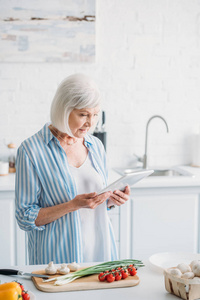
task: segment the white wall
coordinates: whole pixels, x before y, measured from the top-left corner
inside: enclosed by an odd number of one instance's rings
[[[39,64],[5,63],[0,65],[0,155],[5,154],[4,137],[8,141],[20,142],[40,129],[49,118],[49,110],[51,101],[59,82],[65,77],[75,72],[82,72],[94,77],[101,89],[104,97],[103,107],[106,112],[107,119],[108,145],[108,157],[110,166],[120,166],[124,164],[130,164],[133,160],[133,153],[140,155],[144,154],[145,127],[148,120],[153,114],[160,114],[167,120],[170,131],[167,135],[164,123],[158,119],[153,120],[149,128],[149,164],[158,165],[190,164],[192,159],[191,138],[200,125],[200,0],[124,0],[97,0],[96,15],[96,64],[67,64],[47,63]]]

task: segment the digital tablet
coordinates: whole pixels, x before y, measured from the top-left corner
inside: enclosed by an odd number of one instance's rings
[[[133,185],[144,178],[150,175],[155,171],[153,170],[142,170],[144,171],[139,171],[127,174],[123,176],[116,181],[112,183],[105,188],[101,190],[98,194],[100,194],[109,191],[119,190],[124,191],[125,187],[128,185],[131,187]]]

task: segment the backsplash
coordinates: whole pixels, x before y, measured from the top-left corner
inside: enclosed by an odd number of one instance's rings
[[[13,142],[18,145],[26,138],[38,131],[49,119],[50,105],[58,84],[64,77],[77,72],[86,73],[95,79],[103,94],[103,108],[106,113],[107,149],[109,166],[135,165],[134,153],[141,157],[144,153],[146,124],[150,117],[158,114],[165,118],[169,127],[169,134],[162,121],[158,119],[153,120],[149,126],[148,147],[148,161],[151,166],[167,166],[191,163],[193,150],[192,141],[200,126],[200,1],[178,0],[174,1],[160,0],[145,1],[128,0],[124,2],[117,0],[102,0],[96,2],[96,62],[92,64],[70,63],[0,63],[0,158],[6,157],[8,151],[3,142],[9,143]]]

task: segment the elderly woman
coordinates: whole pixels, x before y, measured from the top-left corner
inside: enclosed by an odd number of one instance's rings
[[[107,212],[111,206],[124,204],[129,199],[130,187],[126,187],[125,191],[106,192],[99,195],[97,193],[107,185],[107,173],[105,152],[101,141],[87,132],[96,124],[98,114],[100,110],[100,93],[95,83],[85,75],[75,74],[65,79],[59,86],[53,100],[51,108],[51,123],[46,125],[37,133],[23,142],[18,150],[17,157],[16,186],[16,218],[20,227],[28,233],[29,264],[48,264],[51,260],[55,263],[70,262],[88,262],[113,260],[117,258],[117,253],[111,224]]]

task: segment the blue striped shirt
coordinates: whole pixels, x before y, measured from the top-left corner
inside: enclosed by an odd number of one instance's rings
[[[27,231],[28,237],[29,264],[46,264],[53,260],[54,263],[73,262],[83,262],[83,255],[81,237],[81,227],[79,211],[71,212],[56,220],[43,226],[36,226],[35,221],[41,208],[57,205],[73,199],[77,194],[77,190],[75,181],[70,171],[66,153],[61,146],[59,141],[54,136],[48,128],[49,124],[45,124],[45,126],[37,133],[23,142],[18,149],[17,153],[16,164],[15,200],[16,208],[16,217],[19,227],[23,230]],[[107,183],[107,173],[105,152],[101,141],[92,135],[88,134],[84,138],[84,143],[90,153],[94,167],[102,178],[105,187]],[[114,261],[117,257],[116,247],[112,227],[108,217],[110,259]]]

